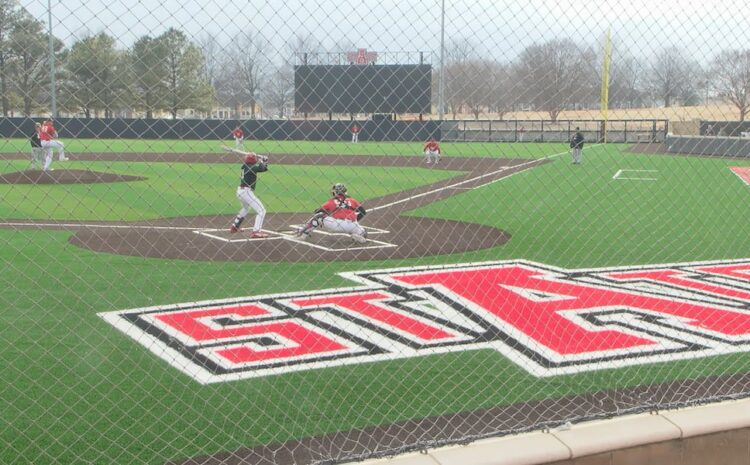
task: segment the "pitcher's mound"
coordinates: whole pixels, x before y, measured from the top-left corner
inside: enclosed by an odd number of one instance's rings
[[[123,182],[145,180],[145,177],[132,176],[98,172],[86,170],[62,169],[55,169],[51,171],[31,170],[9,173],[0,175],[0,184],[83,184],[100,183]]]

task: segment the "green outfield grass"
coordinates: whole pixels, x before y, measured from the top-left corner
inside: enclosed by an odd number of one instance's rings
[[[393,155],[406,156],[421,155],[423,144],[418,142],[363,142],[356,144],[345,142],[311,141],[258,141],[250,140],[245,143],[245,149],[268,154],[288,154],[311,155],[329,154],[338,155],[376,155],[380,156]],[[76,153],[222,153],[221,145],[234,146],[234,141],[200,140],[91,139],[64,139],[66,151],[74,157]],[[566,144],[552,143],[547,144],[525,143],[454,143],[446,142],[440,144],[445,156],[468,157],[539,158],[568,149]],[[24,139],[6,139],[0,142],[0,153],[29,152],[29,142]]]
[[[587,267],[747,257],[750,245],[747,229],[750,216],[750,189],[727,169],[750,162],[623,153],[622,146],[598,146],[584,150],[584,165],[574,166],[564,154],[544,165],[409,213],[415,216],[455,219],[498,227],[513,234],[510,242],[501,247],[463,254],[379,262],[287,263],[216,263],[136,258],[83,250],[68,243],[70,232],[39,230],[0,230],[0,261],[3,266],[0,323],[4,348],[0,355],[6,375],[0,381],[0,422],[13,427],[0,428],[1,464],[157,464],[176,459],[403,420],[644,384],[750,370],[750,359],[743,354],[546,378],[533,377],[497,352],[485,350],[319,370],[204,386],[194,382],[97,317],[97,312],[190,301],[354,285],[335,273],[373,268],[516,258],[524,258],[563,267]],[[0,218],[127,219],[235,213],[233,166],[90,162],[73,162],[70,166],[147,177],[147,181],[83,186],[0,186]],[[307,211],[318,204],[334,177],[355,186],[364,199],[436,181],[455,174],[419,169],[320,167],[320,175],[303,166],[276,166],[260,177],[259,194],[270,211]],[[613,180],[618,170],[647,170],[657,181]],[[561,145],[518,145],[535,158],[559,153]],[[2,163],[6,173],[25,167],[21,160]]]

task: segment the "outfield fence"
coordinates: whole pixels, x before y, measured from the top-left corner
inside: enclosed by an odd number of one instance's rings
[[[750,91],[750,11],[726,0],[710,2],[550,2],[339,0],[190,0],[181,2],[0,0],[0,414],[0,464],[204,464],[310,465],[344,463],[642,412],[748,397],[750,390],[750,179],[745,99]],[[666,110],[687,105],[717,110],[697,121],[671,121]],[[614,109],[637,109],[638,119],[613,118]]]
[[[596,142],[639,143],[637,142],[662,143],[669,131],[669,120],[593,120],[579,119],[577,120],[462,120],[457,121],[445,120],[441,123],[441,140],[449,141],[474,142],[569,142],[579,128],[586,140]]]

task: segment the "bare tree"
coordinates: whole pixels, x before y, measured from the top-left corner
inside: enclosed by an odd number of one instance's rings
[[[694,106],[699,104],[701,100],[699,93],[701,89],[701,80],[704,79],[705,72],[699,63],[694,60],[686,59],[683,73],[684,85],[679,89],[678,98],[683,106]]]
[[[610,70],[609,81],[609,102],[610,106],[622,108],[631,108],[643,105],[642,76],[642,69],[638,61],[626,51],[620,51],[616,46],[613,50]]]
[[[270,62],[264,54],[268,49],[269,45],[266,40],[259,36],[254,36],[247,33],[239,33],[233,40],[227,49],[227,53],[222,64],[222,69],[217,79],[217,92],[220,102],[233,108],[236,118],[240,117],[242,108],[246,106],[250,109],[251,117],[255,118],[255,107],[260,94],[261,87],[271,66]]]
[[[210,33],[205,33],[202,37],[198,39],[196,44],[203,54],[203,62],[201,72],[202,78],[214,86],[220,71],[220,67],[222,60],[223,49],[216,36]]]
[[[463,76],[462,82],[463,84],[458,92],[459,99],[477,120],[484,109],[487,109],[490,103],[490,96],[492,89],[492,62],[488,60],[479,60],[475,59],[464,62],[460,66]]]
[[[329,54],[333,57],[336,56],[340,60],[335,63],[328,60],[323,60],[318,63],[321,64],[348,64],[347,57],[347,52],[353,52],[358,50],[359,46],[349,39],[342,39],[335,42],[329,50]]]
[[[262,95],[265,106],[273,110],[278,116],[282,118],[288,115],[293,104],[294,90],[294,75],[287,65],[281,65],[272,75],[264,87]]]
[[[691,81],[695,75],[690,66],[682,51],[675,46],[665,48],[654,57],[651,63],[648,80],[648,87],[654,95],[664,103],[664,107],[670,107],[673,103],[674,99],[685,95],[685,91],[690,87]]]
[[[515,82],[512,76],[512,64],[493,62],[488,62],[489,83],[488,96],[488,107],[491,112],[497,113],[500,119],[503,119],[505,113],[511,111],[515,102],[516,88]]]
[[[301,64],[301,60],[306,52],[308,56],[320,54],[323,49],[322,44],[314,37],[310,35],[301,35],[297,34],[289,41],[285,43],[284,48],[285,52],[283,56],[283,65],[291,68],[296,64]]]
[[[750,107],[750,49],[743,50],[728,50],[720,52],[713,60],[711,69],[712,69],[714,76],[713,84],[719,96],[736,106],[739,112],[739,120],[743,122]]]
[[[444,89],[445,94],[444,99],[454,119],[456,119],[458,113],[462,111],[463,107],[466,102],[468,81],[471,66],[469,63],[474,60],[478,60],[476,53],[476,49],[469,39],[464,38],[452,39],[446,49],[445,69],[444,76],[445,80]]]
[[[577,103],[590,102],[595,87],[596,73],[596,58],[592,50],[580,47],[568,39],[554,39],[543,44],[529,46],[521,53],[516,70],[516,79],[526,84],[525,90],[521,96],[522,100],[529,102],[537,109],[547,111],[553,121],[557,119],[560,112],[567,108],[572,108]]]

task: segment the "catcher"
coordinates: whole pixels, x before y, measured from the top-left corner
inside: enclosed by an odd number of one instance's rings
[[[313,230],[319,227],[329,232],[349,234],[356,243],[366,243],[367,231],[357,222],[365,216],[366,210],[357,200],[347,195],[347,187],[341,183],[337,183],[332,186],[331,193],[333,197],[316,210],[314,215],[296,234],[306,241],[310,236]]]
[[[251,238],[264,238],[269,236],[261,230],[265,217],[266,211],[260,199],[255,195],[255,191],[257,180],[257,173],[268,171],[268,157],[258,155],[253,152],[249,152],[244,155],[240,184],[235,194],[243,207],[234,220],[230,228],[230,233],[236,233],[240,231],[240,226],[251,209],[256,212]]]
[[[441,154],[441,149],[438,143],[434,138],[430,138],[423,146],[423,151],[426,158],[426,163],[430,164],[433,157],[435,165],[439,162]]]

